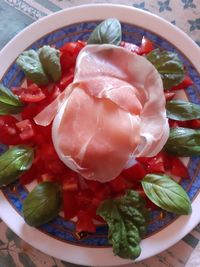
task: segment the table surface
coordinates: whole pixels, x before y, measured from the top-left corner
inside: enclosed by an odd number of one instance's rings
[[[0,0],[0,15],[1,19],[0,28],[0,50],[14,36],[20,31],[30,24],[44,16],[51,14],[65,8],[90,3],[114,3],[132,6],[154,13],[164,18],[177,26],[187,33],[196,43],[200,45],[200,0],[141,0],[108,0],[104,1],[94,0],[90,1],[76,0]],[[42,267],[61,267],[65,266],[70,267],[79,265],[67,263],[46,255],[27,244],[18,237],[0,220],[0,267]],[[166,266],[173,267],[196,267],[200,266],[200,258],[198,261],[198,256],[200,252],[200,247],[199,243],[200,235],[200,224],[195,229],[179,242],[175,245],[164,252],[156,256],[139,263],[131,264],[131,266],[162,267]]]

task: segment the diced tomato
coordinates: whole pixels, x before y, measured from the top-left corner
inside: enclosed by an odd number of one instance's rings
[[[96,230],[96,228],[94,222],[93,223],[92,217],[88,212],[80,210],[77,215],[78,219],[77,223],[76,224],[76,231],[79,232],[85,231],[88,232],[95,232]]]
[[[45,173],[41,175],[41,179],[43,182],[48,181],[54,181],[55,179],[52,174],[46,173]]]
[[[109,182],[110,186],[111,186],[111,190],[114,192],[122,192],[129,187],[128,186],[128,185],[126,181],[122,175],[119,175],[119,176]]]
[[[134,44],[122,41],[120,45],[121,46],[127,50],[134,53],[139,54],[140,54],[140,47]]]
[[[22,141],[27,140],[33,137],[34,136],[34,132],[32,124],[30,120],[26,119],[27,120],[20,121],[16,123],[16,126],[19,130],[19,135]]]
[[[193,119],[195,120],[188,121],[188,127],[194,129],[199,129],[200,127],[200,119]]]
[[[31,103],[38,102],[44,99],[46,96],[38,86],[34,83],[25,88],[23,87],[13,87],[12,89],[13,93],[17,95],[20,99],[21,101]]]
[[[63,204],[64,218],[67,220],[71,219],[77,215],[78,207],[77,201],[76,198],[76,194],[75,196],[74,192],[67,191],[63,191]]]
[[[9,115],[2,115],[4,116],[0,116],[0,143],[2,143],[8,145],[13,145],[20,144],[21,142],[21,140],[19,136],[19,131],[17,127],[16,128],[16,124],[18,121],[16,118]]]
[[[66,73],[70,70],[69,69],[75,66],[76,59],[78,55],[81,50],[86,44],[86,43],[82,41],[77,41],[79,42],[69,42],[65,44],[64,45],[64,46],[60,48],[61,54],[60,61],[61,63],[62,73]]]
[[[122,176],[129,180],[129,181],[133,183],[138,181],[142,179],[143,179],[146,174],[146,171],[141,163],[137,162],[139,163],[137,163],[130,168],[127,169],[122,171]]]
[[[143,157],[137,158],[137,162],[138,161],[141,163],[143,163],[148,174],[149,173],[164,173],[165,171],[164,164],[164,160],[163,156],[164,154],[160,152],[156,156],[147,158],[148,157]]]
[[[64,75],[63,75],[60,81],[58,87],[59,85],[59,87],[62,91],[73,81],[74,75],[75,74],[69,73]]]
[[[168,120],[169,126],[170,128],[174,128],[179,127],[178,123],[176,123],[178,122],[170,119]]]
[[[172,100],[175,95],[175,92],[173,92],[166,90],[168,91],[164,91],[164,93],[166,101]]]
[[[78,174],[73,171],[69,170],[66,174],[66,175],[63,176],[62,181],[62,189],[65,191],[69,191],[74,192],[74,193],[78,191]]]
[[[79,191],[76,195],[76,197],[78,204],[79,208],[83,209],[84,210],[85,210],[91,205],[93,197],[94,197],[94,194],[88,189],[83,190]]]
[[[36,165],[33,164],[29,170],[24,173],[24,174],[20,176],[20,182],[23,186],[24,185],[28,184],[37,179],[38,171]]]
[[[171,170],[170,169],[171,174],[172,174],[179,177],[185,178],[189,178],[189,175],[187,167],[182,163],[180,159],[176,157],[170,156]]]
[[[102,186],[102,183],[101,183],[97,181],[89,180],[85,179],[85,183],[87,184],[89,190],[90,190],[95,193],[99,191],[97,190],[100,190]]]
[[[185,89],[190,86],[193,85],[193,82],[191,78],[187,75],[185,75],[185,77],[183,81],[178,85],[171,88],[171,90],[178,90]]]
[[[147,54],[151,52],[154,48],[153,42],[148,39],[144,36],[143,37],[141,43],[140,50],[140,54]]]

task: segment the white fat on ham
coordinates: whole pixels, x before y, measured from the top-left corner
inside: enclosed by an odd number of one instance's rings
[[[48,107],[35,117],[36,124],[47,125],[52,121],[53,116],[55,116],[52,128],[52,139],[56,150],[61,160],[69,167],[80,174],[87,179],[105,182],[113,179],[119,175],[123,169],[134,163],[134,157],[148,157],[156,155],[163,147],[166,142],[169,135],[169,128],[168,121],[166,117],[165,100],[162,81],[159,74],[153,65],[145,58],[130,52],[123,48],[110,45],[87,45],[80,53],[77,59],[75,71],[75,77],[73,83],[69,86],[66,89],[58,99],[51,104],[51,108]]]

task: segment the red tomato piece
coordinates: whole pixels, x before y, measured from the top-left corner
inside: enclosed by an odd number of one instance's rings
[[[74,74],[70,73],[69,73],[67,74],[66,74],[62,76],[58,86],[59,86],[59,88],[63,91],[71,82],[72,84],[72,82],[74,78]]]
[[[179,177],[185,178],[189,178],[189,175],[187,167],[182,163],[180,159],[176,157],[170,156],[171,160],[170,159],[171,167],[171,174],[172,174]]]
[[[36,179],[38,171],[36,165],[33,164],[29,170],[24,173],[24,174],[20,176],[20,182],[22,185],[26,185],[30,183]]]
[[[140,54],[147,54],[151,52],[154,48],[153,42],[148,39],[144,36],[143,37],[141,43],[140,50]]]
[[[169,127],[171,128],[175,128],[180,126],[178,124],[177,121],[169,119],[168,121],[169,123]]]
[[[187,75],[185,75],[185,77],[183,81],[178,85],[171,88],[170,90],[178,90],[185,89],[190,86],[193,85],[193,82],[191,78]]]
[[[67,220],[71,219],[77,215],[78,210],[78,206],[76,198],[74,192],[67,191],[63,191],[63,204],[64,218]]]
[[[200,127],[200,119],[193,119],[195,120],[188,121],[188,127],[194,129],[199,129]]]
[[[22,141],[27,140],[33,137],[34,136],[34,132],[32,124],[30,120],[26,119],[27,120],[20,121],[16,123],[16,126],[19,130],[19,135]]]
[[[112,191],[118,193],[118,192],[122,192],[126,189],[128,188],[128,184],[122,175],[120,175],[111,181],[109,183]]]
[[[137,158],[137,162],[138,161],[141,163],[143,163],[148,174],[149,173],[163,173],[165,172],[164,163],[164,154],[161,152],[156,155],[157,156],[151,157],[143,157]]]
[[[44,99],[46,96],[38,86],[34,83],[25,88],[23,87],[13,87],[12,89],[13,93],[17,95],[20,99],[21,101],[31,103],[38,102]]]
[[[16,118],[9,115],[4,115],[0,116],[0,143],[2,143],[8,145],[16,145],[21,143],[21,140],[19,136],[19,131],[17,127],[16,128],[16,124],[18,121]]]
[[[146,170],[145,169],[141,163],[136,163],[136,164],[132,166],[132,167],[122,171],[122,176],[129,180],[129,181],[133,183],[136,182],[141,181],[139,180],[143,179],[146,174]]]
[[[60,60],[61,64],[62,71],[63,73],[67,73],[69,70],[71,68],[75,66],[76,59],[78,55],[81,50],[86,44],[86,43],[82,41],[77,41],[79,42],[69,42],[63,45],[64,46],[60,48],[61,54]]]
[[[91,205],[93,197],[94,197],[94,195],[89,189],[85,189],[85,190],[80,191],[76,194],[76,198],[78,203],[79,208],[85,210]]]
[[[70,170],[69,169],[67,173],[62,179],[62,189],[65,191],[77,192],[78,190],[78,174]]]
[[[85,231],[88,232],[95,232],[96,230],[96,228],[94,222],[93,223],[92,217],[88,212],[80,210],[77,215],[78,219],[77,223],[76,224],[76,231],[79,232]]]
[[[166,101],[168,101],[172,100],[175,95],[175,92],[173,92],[166,90],[168,91],[164,91],[164,93]]]

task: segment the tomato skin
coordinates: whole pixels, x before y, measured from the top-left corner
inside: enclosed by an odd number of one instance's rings
[[[69,74],[66,74],[62,76],[58,86],[59,86],[59,87],[61,90],[62,91],[71,83],[72,83],[74,76],[75,75],[71,73],[67,73]]]
[[[184,178],[189,178],[189,175],[187,167],[183,164],[179,158],[172,156],[170,156],[170,163],[171,167],[170,170],[171,174],[172,174],[179,177]]]
[[[193,82],[191,78],[187,75],[185,75],[184,79],[181,83],[176,86],[173,87],[169,90],[180,90],[185,89],[190,86],[193,85]]]
[[[28,140],[34,136],[34,132],[32,124],[30,120],[28,119],[24,120],[23,120],[16,123],[16,127],[18,128],[20,132],[19,135],[21,139],[22,140],[24,140],[22,141]]]
[[[68,170],[64,176],[62,178],[62,189],[65,191],[69,191],[74,192],[75,195],[76,193],[77,192],[79,187],[78,186],[78,174],[70,170]]]
[[[199,129],[200,127],[200,119],[193,119],[195,120],[188,121],[188,128],[197,129]]]
[[[34,83],[32,84],[30,84],[27,88],[23,87],[13,87],[12,90],[13,93],[18,96],[21,101],[31,103],[39,102],[45,98],[46,98],[46,95],[42,92],[41,88],[40,88]]]
[[[126,190],[128,188],[127,183],[123,176],[121,175],[119,175],[119,176],[109,182],[112,192],[119,193],[117,192],[122,192]]]
[[[126,178],[128,181],[133,182],[131,183],[137,182],[144,178],[145,174],[146,176],[146,171],[142,164],[138,162],[139,163],[137,163],[130,168],[123,170],[121,174],[122,174],[122,176]]]
[[[76,231],[79,232],[85,231],[88,232],[96,232],[96,228],[94,223],[92,219],[92,217],[88,212],[80,210],[77,215],[78,219],[77,223],[76,224]]]
[[[143,37],[141,43],[140,49],[140,53],[141,55],[150,53],[154,48],[153,42],[152,42],[144,36]]]
[[[165,154],[161,152],[156,155],[157,156],[151,157],[143,157],[137,158],[137,162],[138,161],[143,164],[145,168],[147,173],[165,173],[164,160]]]
[[[168,101],[172,100],[175,95],[175,92],[172,92],[168,90],[166,91],[164,91],[164,93],[166,101]]]
[[[37,166],[33,164],[29,170],[27,171],[22,175],[21,175],[19,179],[20,179],[20,183],[23,185],[26,185],[37,179],[38,171],[37,167],[35,167]]]
[[[0,118],[0,143],[2,143],[8,145],[16,145],[21,143],[21,139],[19,135],[19,131],[17,127],[16,128],[16,124],[18,121],[15,117],[8,115],[1,115]]]
[[[63,204],[64,218],[67,220],[69,220],[76,216],[78,211],[78,206],[76,198],[74,192],[67,191],[63,191]]]
[[[69,42],[63,45],[60,49],[61,54],[60,61],[61,63],[62,73],[67,73],[72,67],[74,68],[76,61],[76,59],[78,55],[81,50],[86,44],[86,43],[82,41],[79,41],[75,42]]]

